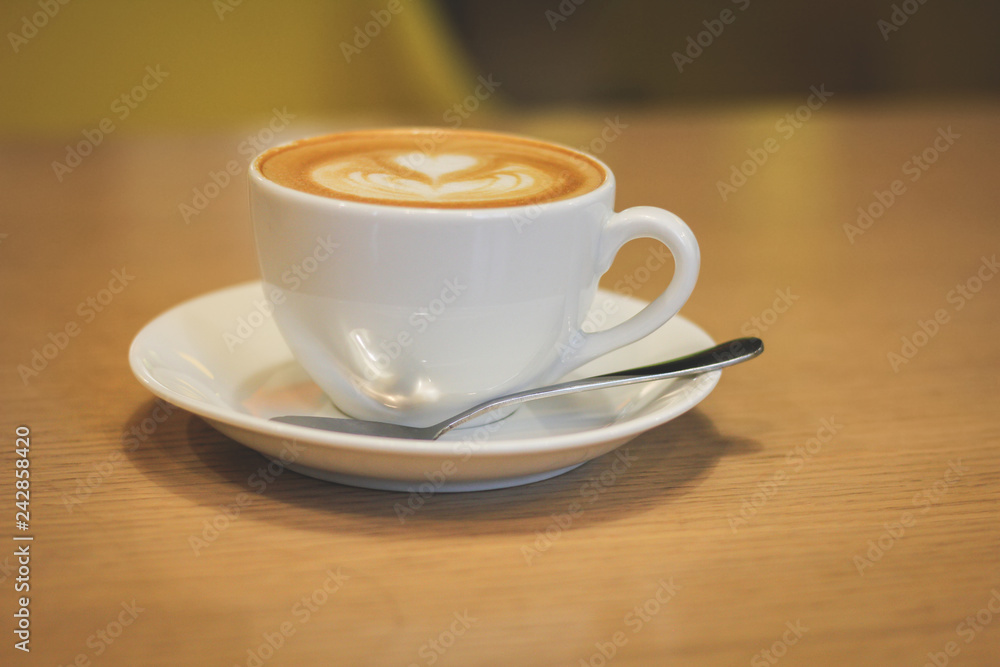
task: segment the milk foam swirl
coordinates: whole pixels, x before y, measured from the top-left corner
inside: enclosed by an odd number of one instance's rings
[[[485,207],[514,206],[569,198],[594,190],[605,180],[604,168],[587,156],[559,146],[513,136],[485,132],[441,130],[375,130],[331,135],[296,143],[267,152],[258,161],[261,172],[270,180],[295,189],[336,199],[390,205],[436,207]]]
[[[362,198],[383,199],[406,202],[418,199],[430,202],[483,201],[537,196],[552,188],[555,180],[552,175],[532,165],[513,163],[499,163],[494,159],[474,155],[448,154],[429,156],[419,152],[394,156],[346,156],[342,159],[321,165],[311,172],[311,178],[319,185],[334,191],[348,193]]]

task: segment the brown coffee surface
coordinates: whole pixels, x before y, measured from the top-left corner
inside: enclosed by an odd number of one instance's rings
[[[344,200],[376,204],[438,208],[489,208],[534,204],[571,198],[594,190],[607,179],[606,170],[595,160],[577,151],[541,141],[499,133],[428,128],[356,131],[311,138],[269,150],[258,158],[258,167],[266,178],[278,184],[304,192]]]

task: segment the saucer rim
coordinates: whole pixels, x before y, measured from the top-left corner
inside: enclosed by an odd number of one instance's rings
[[[188,397],[161,383],[146,372],[140,351],[145,341],[159,323],[168,320],[200,301],[216,298],[228,292],[236,293],[256,287],[263,289],[262,280],[251,280],[209,291],[187,299],[164,311],[147,322],[134,337],[129,347],[129,365],[134,376],[152,394],[203,419],[221,422],[234,427],[274,437],[337,449],[351,449],[359,452],[424,456],[438,458],[446,451],[442,446],[452,441],[410,439],[342,433],[282,423],[240,412],[232,408],[223,408]],[[527,438],[486,440],[489,446],[469,452],[471,458],[489,458],[567,450],[623,439],[629,439],[672,420],[696,406],[714,390],[721,377],[721,371],[712,371],[701,376],[701,385],[686,397],[651,413],[608,425],[552,436],[542,434]],[[600,288],[598,294],[631,303],[638,308],[648,305],[648,301]],[[684,323],[705,339],[704,346],[709,347],[716,343],[706,331],[690,320],[677,314],[665,326],[677,319]]]

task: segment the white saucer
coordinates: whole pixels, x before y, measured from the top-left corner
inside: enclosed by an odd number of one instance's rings
[[[271,318],[254,306],[264,298],[259,281],[216,291],[178,305],[147,324],[134,339],[129,354],[133,373],[152,393],[199,416],[227,436],[274,459],[285,461],[290,469],[325,480],[367,488],[419,492],[487,490],[535,482],[569,471],[690,410],[713,390],[721,375],[718,371],[691,378],[660,381],[544,399],[525,404],[510,417],[491,425],[452,431],[437,441],[419,441],[335,433],[269,421],[269,417],[287,414],[342,416],[293,358]],[[699,327],[677,315],[652,335],[580,368],[570,377],[583,377],[655,363],[712,346],[714,341]],[[617,304],[609,324],[624,320],[645,305],[642,301],[601,290],[598,303],[611,299]]]

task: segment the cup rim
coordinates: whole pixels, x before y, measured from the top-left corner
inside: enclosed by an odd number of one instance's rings
[[[355,208],[360,211],[396,211],[419,215],[450,216],[489,215],[494,212],[507,215],[512,211],[540,208],[545,209],[564,206],[586,205],[605,196],[609,189],[613,194],[615,187],[615,176],[609,166],[597,157],[561,143],[518,134],[490,130],[466,129],[426,126],[399,127],[394,126],[370,128],[312,135],[272,146],[257,154],[249,164],[248,175],[252,183],[278,196],[287,197],[305,204],[327,205],[342,209]],[[564,199],[507,206],[472,206],[450,207],[412,206],[386,203],[362,202],[306,192],[269,180],[262,172],[260,166],[263,160],[271,154],[298,144],[346,134],[381,133],[403,134],[428,131],[458,132],[505,137],[555,147],[569,152],[597,165],[604,173],[604,180],[592,190]]]

